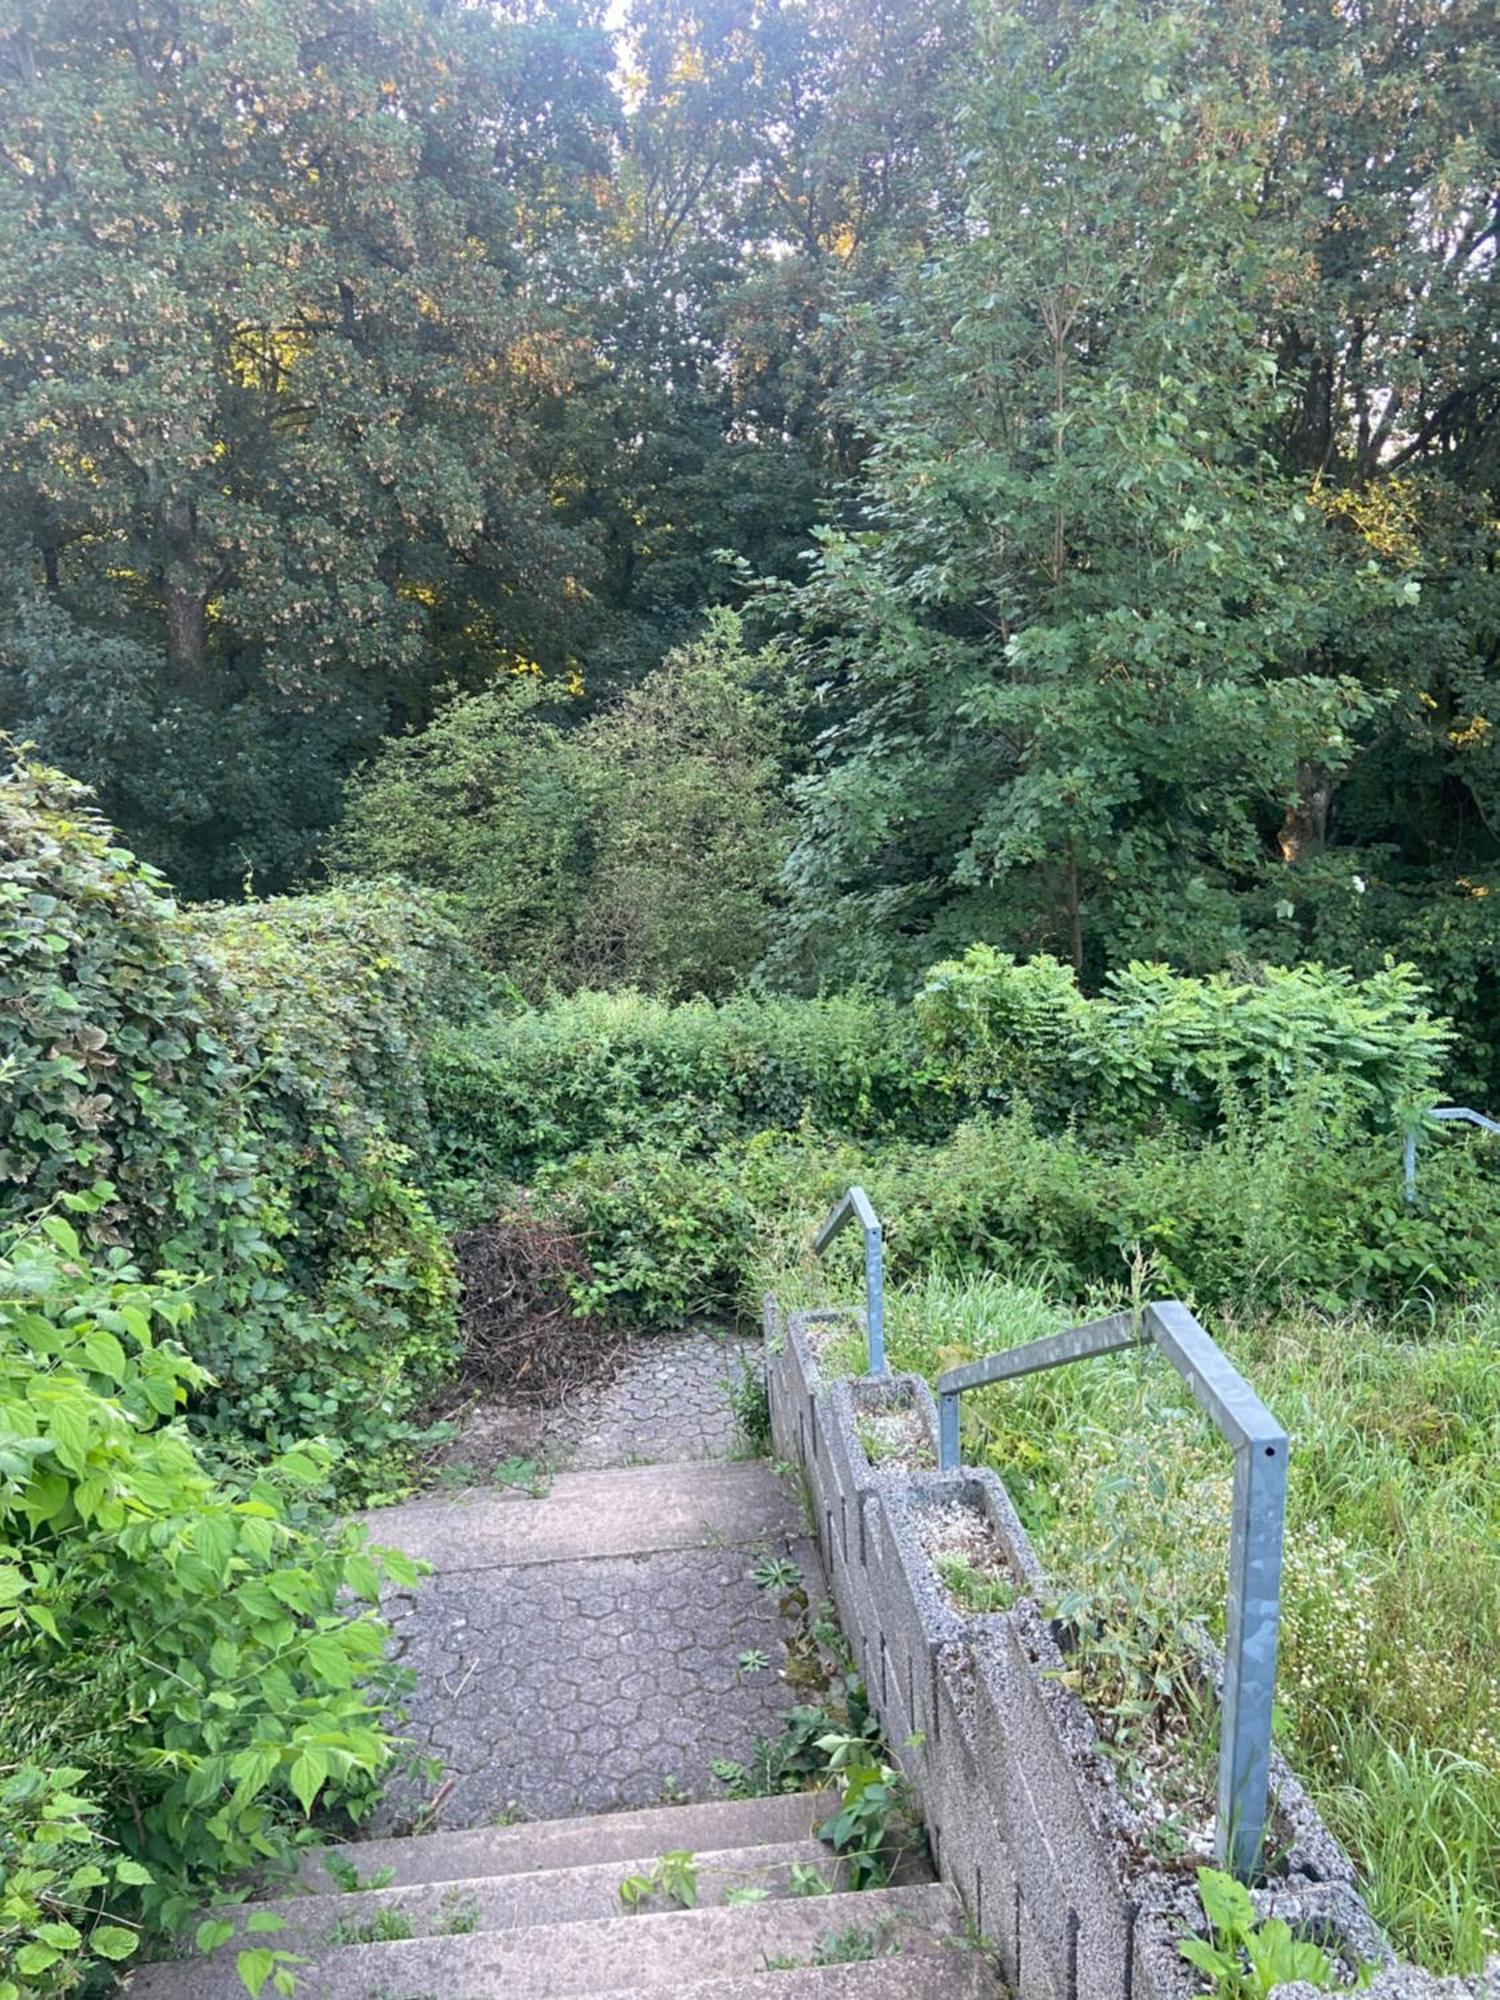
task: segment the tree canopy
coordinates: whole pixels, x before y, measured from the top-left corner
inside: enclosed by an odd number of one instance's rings
[[[590,0],[433,7],[408,0],[40,2],[0,29],[0,723],[91,784],[138,846],[195,897],[315,881],[351,775],[369,762],[434,774],[450,815],[466,717],[549,735],[564,763],[723,608],[742,616],[747,657],[786,638],[794,665],[772,789],[793,782],[796,836],[779,886],[749,833],[763,979],[799,985],[870,979],[907,991],[936,957],[974,941],[1058,953],[1090,985],[1140,953],[1204,973],[1231,961],[1416,959],[1466,1025],[1470,1087],[1491,1089],[1500,987],[1497,625],[1496,35],[1481,0],[1380,0],[1355,8],[1024,0],[976,11],[956,0],[645,0],[610,25]],[[514,789],[513,866],[488,924],[536,906],[589,811],[534,770]],[[654,724],[651,794],[670,817],[684,743]],[[628,844],[629,786],[605,820],[617,853]],[[500,957],[539,949],[528,917]],[[561,981],[591,976],[588,952],[553,968]]]

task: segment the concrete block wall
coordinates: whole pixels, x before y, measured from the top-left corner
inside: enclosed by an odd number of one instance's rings
[[[1145,1862],[1145,1827],[1122,1792],[1084,1705],[1063,1682],[1064,1656],[1040,1605],[1041,1567],[1002,1482],[991,1471],[907,1472],[870,1462],[859,1437],[859,1417],[894,1402],[914,1410],[936,1453],[937,1411],[926,1382],[911,1376],[825,1380],[817,1360],[818,1332],[831,1320],[859,1323],[853,1314],[785,1314],[766,1301],[767,1374],[775,1450],[804,1472],[819,1546],[837,1608],[887,1741],[912,1783],[941,1873],[955,1885],[1019,2000],[1190,2000],[1196,1983],[1176,1947],[1185,1925],[1203,1924],[1191,1875]],[[1355,1893],[1353,1868],[1280,1758],[1273,1765],[1273,1823],[1282,1864],[1275,1884],[1255,1892],[1263,1914],[1280,1914],[1333,1949],[1351,1967],[1392,1957]],[[998,1539],[1019,1591],[1011,1610],[978,1615],[955,1610],[923,1551],[916,1521],[936,1501],[957,1502],[983,1512]]]

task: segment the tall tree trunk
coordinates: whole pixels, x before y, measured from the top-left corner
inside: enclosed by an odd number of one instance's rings
[[[1283,858],[1289,864],[1322,851],[1326,844],[1329,814],[1333,792],[1333,778],[1323,767],[1305,761],[1297,769],[1297,793],[1289,804],[1277,841]]]
[[[190,500],[174,499],[164,503],[161,515],[167,552],[163,570],[166,619],[166,647],[169,681],[177,689],[202,696],[206,656],[206,597],[195,563],[196,508]]]
[[[1084,945],[1079,872],[1075,847],[1070,843],[1067,866],[1066,881],[1070,955],[1075,977],[1082,977],[1084,958]]]

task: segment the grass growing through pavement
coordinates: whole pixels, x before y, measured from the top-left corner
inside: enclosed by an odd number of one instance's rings
[[[1491,1303],[1435,1315],[1383,1318],[1362,1311],[1332,1316],[1294,1305],[1267,1319],[1238,1324],[1216,1317],[1210,1329],[1292,1436],[1279,1726],[1281,1744],[1360,1867],[1369,1904],[1399,1950],[1436,1969],[1474,1971],[1500,1944],[1500,1305]],[[1058,1586],[1107,1606],[1149,1604],[1165,1626],[1194,1617],[1221,1637],[1230,1482],[1230,1455],[1166,1360],[1150,1350],[1082,1363],[964,1398],[964,1458],[1000,1471]],[[887,1341],[893,1367],[933,1376],[954,1363],[1021,1343],[1115,1306],[1057,1307],[1040,1286],[994,1278],[933,1278],[887,1294]],[[863,1367],[854,1339],[824,1351],[825,1373]]]

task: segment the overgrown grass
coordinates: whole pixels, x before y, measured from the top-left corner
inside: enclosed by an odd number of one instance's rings
[[[1285,1750],[1361,1868],[1370,1905],[1400,1951],[1440,1970],[1475,1971],[1500,1940],[1500,1311],[1493,1302],[1431,1314],[1320,1313],[1294,1304],[1252,1321],[1215,1317],[1211,1330],[1286,1425],[1292,1438],[1279,1728]],[[1074,1366],[964,1399],[964,1458],[1002,1473],[1058,1587],[1147,1593],[1167,1621],[1191,1616],[1221,1634],[1230,1479],[1228,1453],[1164,1358],[1148,1350]],[[1041,1283],[934,1275],[889,1293],[887,1331],[892,1365],[932,1377],[955,1362],[1018,1344],[1121,1303],[1103,1297],[1084,1307],[1057,1305]],[[828,1369],[862,1367],[857,1339],[824,1355]],[[776,1276],[794,1298],[815,1282],[806,1269]]]

